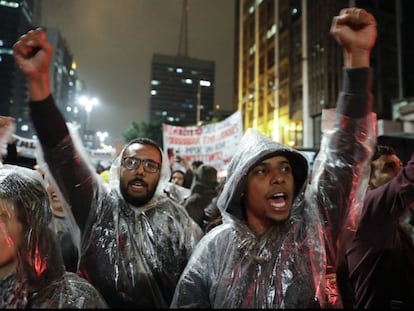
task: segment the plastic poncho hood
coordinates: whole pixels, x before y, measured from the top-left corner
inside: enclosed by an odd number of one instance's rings
[[[118,156],[114,160],[110,168],[109,173],[109,184],[110,188],[116,191],[120,197],[123,197],[121,193],[120,186],[120,171],[124,154],[127,148],[133,144],[150,145],[158,149],[162,158],[162,163],[160,171],[160,177],[153,198],[149,202],[145,204],[145,208],[153,207],[157,203],[160,198],[165,199],[164,189],[168,186],[169,180],[171,173],[169,162],[168,158],[163,151],[157,144],[156,142],[146,138],[136,138],[128,143],[122,150]]]
[[[25,275],[20,277],[26,279],[34,288],[43,286],[46,278],[50,281],[63,275],[63,259],[59,256],[51,256],[54,252],[58,253],[59,247],[48,226],[52,218],[52,213],[50,208],[48,195],[44,187],[42,179],[39,173],[30,169],[13,165],[5,165],[0,168],[0,200],[9,203],[1,205],[2,214],[7,215],[11,212],[15,214],[18,221],[22,223],[22,236],[20,241],[13,241],[14,244],[19,246],[18,261],[18,268]],[[7,229],[4,230],[2,234],[7,234]],[[12,209],[12,211],[7,212],[7,209]],[[50,274],[53,270],[54,277]],[[0,226],[4,226],[1,222]]]
[[[66,272],[57,238],[49,225],[52,218],[52,212],[50,207],[49,198],[40,175],[37,171],[24,167],[12,165],[5,165],[0,167],[0,216],[0,240],[4,243],[0,251],[4,253],[6,247],[16,247],[10,251],[15,253],[16,268],[7,275],[0,278],[0,308],[15,308],[19,309],[44,308],[58,309],[63,308],[76,308],[107,307],[106,303],[96,290],[91,285],[74,273]],[[15,229],[20,227],[16,224],[21,224],[21,231]]]
[[[257,164],[270,157],[277,156],[285,156],[289,161],[292,167],[295,185],[295,201],[299,193],[304,192],[308,176],[308,163],[305,157],[298,151],[276,142],[265,136],[256,130],[252,129],[248,129],[240,142],[240,147],[234,155],[227,169],[227,179],[222,192],[218,199],[218,206],[222,213],[226,212],[243,221],[243,214],[240,208],[242,194],[246,187],[246,177],[250,170]]]

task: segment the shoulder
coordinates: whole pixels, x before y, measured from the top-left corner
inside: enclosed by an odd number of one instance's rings
[[[65,278],[68,280],[69,286],[72,290],[73,300],[78,302],[72,307],[83,308],[106,308],[108,307],[106,302],[97,289],[90,283],[87,280],[72,272],[66,272]],[[81,305],[76,304],[82,301]],[[81,299],[75,299],[77,298],[83,298]],[[79,297],[76,296],[79,295]]]

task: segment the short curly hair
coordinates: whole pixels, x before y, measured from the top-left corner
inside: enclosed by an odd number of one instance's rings
[[[390,146],[382,145],[378,144],[375,148],[375,150],[372,158],[371,161],[375,161],[376,160],[380,157],[384,155],[397,155],[397,154],[396,150],[392,147]]]

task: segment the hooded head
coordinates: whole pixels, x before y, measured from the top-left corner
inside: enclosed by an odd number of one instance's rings
[[[298,196],[298,194],[304,191],[307,183],[308,175],[308,162],[304,156],[296,150],[282,144],[276,142],[265,136],[256,130],[252,129],[248,129],[241,140],[237,151],[233,156],[231,161],[227,169],[227,173],[226,182],[218,200],[218,205],[221,211],[227,212],[244,221],[244,214],[242,210],[242,197],[247,185],[247,176],[251,169],[265,159],[276,156],[284,156],[289,160],[292,170],[294,181],[294,201]]]
[[[202,164],[196,169],[194,177],[194,184],[198,184],[210,189],[216,189],[218,185],[217,170],[216,168],[210,165],[204,164]]]
[[[180,168],[178,169],[174,169],[171,173],[171,175],[170,182],[174,183],[180,186],[184,186],[185,176],[185,170]]]
[[[124,147],[117,158],[113,162],[110,168],[110,173],[109,182],[110,188],[114,189],[122,196],[120,184],[121,176],[121,168],[122,162],[127,150],[131,145],[136,144],[147,145],[152,146],[159,150],[161,157],[161,163],[160,174],[158,182],[155,191],[154,195],[162,195],[164,198],[164,189],[168,183],[171,173],[169,162],[167,155],[163,152],[161,148],[156,142],[151,139],[147,138],[136,138],[131,141],[126,145]],[[152,201],[151,198],[148,203]]]
[[[64,274],[64,265],[57,238],[49,226],[52,216],[49,198],[41,177],[37,171],[25,167],[10,165],[5,165],[0,168],[0,213],[3,217],[0,220],[0,229],[1,241],[7,241],[7,244],[0,246],[3,248],[2,252],[9,247],[14,248],[14,260],[17,261],[16,267],[19,280],[24,279],[32,286],[36,286],[41,287]],[[13,229],[10,224],[14,225]]]

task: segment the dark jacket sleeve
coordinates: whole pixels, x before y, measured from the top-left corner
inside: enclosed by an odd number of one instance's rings
[[[30,113],[32,121],[37,133],[37,135],[41,144],[49,148],[54,147],[60,142],[62,141],[65,136],[69,134],[69,132],[62,114],[61,113],[55,103],[51,94],[45,100],[41,101],[34,102],[30,102]]]
[[[363,167],[369,160],[370,153],[372,149],[370,145],[373,134],[372,129],[371,114],[373,97],[371,90],[373,74],[371,68],[354,68],[343,70],[343,79],[342,90],[339,94],[332,126],[322,126],[330,130],[324,130],[321,150],[316,158],[313,169],[315,178],[312,179],[312,188],[315,189],[316,200],[325,225],[324,229],[328,267],[332,270],[336,262],[338,243],[341,231],[349,216],[355,195],[360,183],[361,174],[364,174]],[[331,124],[327,113],[325,123]]]
[[[343,68],[343,77],[342,90],[338,99],[337,110],[339,114],[355,118],[362,118],[372,111],[373,97],[371,90],[372,88],[373,73],[371,68]]]
[[[87,159],[82,159],[82,157],[74,144],[63,116],[59,109],[55,104],[53,97],[51,95],[43,101],[34,102],[30,102],[30,112],[42,149],[45,160],[51,173],[56,181],[58,187],[65,199],[72,208],[73,214],[82,233],[84,232],[89,213],[91,209],[91,203],[95,195],[97,181],[89,167]]]

